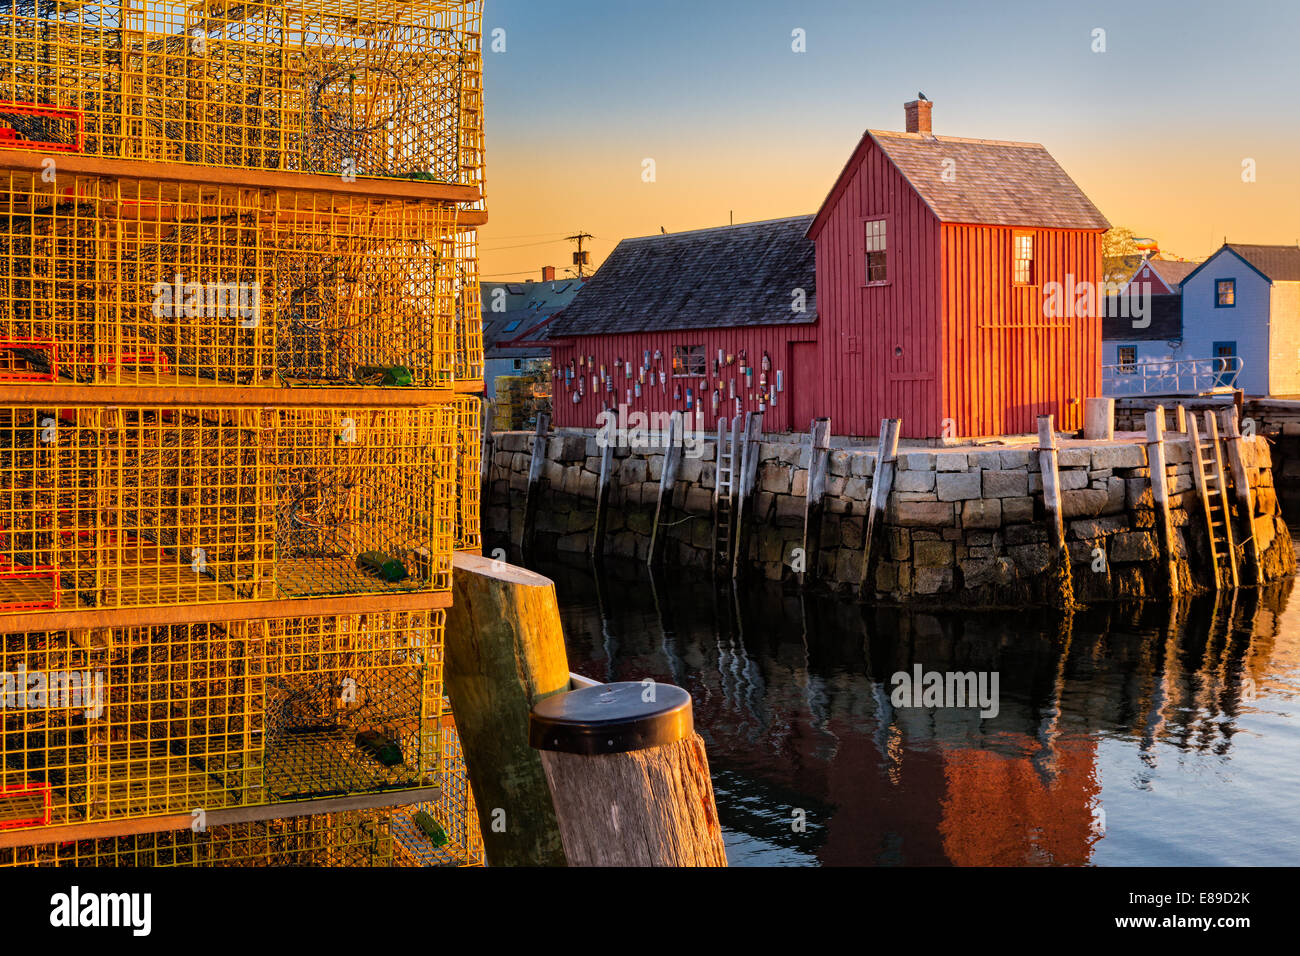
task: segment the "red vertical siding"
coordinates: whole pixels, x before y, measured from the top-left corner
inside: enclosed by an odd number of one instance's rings
[[[1047,316],[1045,305],[1050,283],[1089,283],[1099,289],[1101,276],[1100,234],[1073,230],[1035,230],[1035,285],[1015,286],[1012,282],[1012,228],[944,224],[941,241],[944,279],[943,418],[952,419],[956,434],[964,436],[1015,434],[1035,431],[1038,414],[1056,414],[1059,429],[1081,428],[1084,399],[1100,393],[1101,303],[1092,315]]]
[[[820,314],[819,359],[824,373],[819,394],[819,414],[830,416],[835,434],[875,435],[882,417],[901,417],[904,437],[930,437],[940,432],[940,330],[939,221],[892,164],[875,147],[867,150],[821,225],[817,238],[818,309]],[[864,218],[887,217],[890,249],[888,285],[865,286]]]
[[[783,391],[775,394],[775,403],[765,409],[764,430],[768,432],[803,431],[810,423],[793,421],[791,400],[795,390],[816,388],[817,381],[800,382],[790,366],[790,342],[814,338],[817,326],[810,324],[589,336],[567,339],[552,348],[553,368],[561,373],[574,360],[576,373],[586,375],[584,398],[575,404],[572,399],[577,379],[568,387],[563,377],[553,379],[554,423],[561,427],[596,427],[598,417],[606,405],[614,408],[626,402],[630,411],[651,412],[686,411],[686,388],[692,389],[696,408],[703,408],[705,426],[714,430],[719,418],[733,416],[736,406],[729,398],[729,384],[734,381],[742,412],[758,411],[763,351],[770,357],[769,389],[775,392],[777,373],[781,372]],[[644,383],[639,397],[634,393],[645,350],[651,353],[651,368],[657,372],[670,370],[674,346],[703,345],[708,361],[707,376],[667,379],[666,385]],[[743,350],[754,370],[752,385],[746,384],[739,358],[714,376],[713,363],[719,349],[736,356]],[[592,391],[592,366],[575,364],[578,357],[591,358],[598,378],[602,364],[613,377],[615,392]],[[721,380],[725,399],[714,410],[707,387],[701,396],[700,381],[707,380],[709,388]],[[616,359],[632,363],[632,378],[627,378]],[[680,385],[682,398],[675,399],[676,386]],[[654,360],[655,350],[661,351],[661,360]],[[629,388],[634,392],[631,401],[627,401]]]

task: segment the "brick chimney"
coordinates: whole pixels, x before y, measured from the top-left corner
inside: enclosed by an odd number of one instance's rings
[[[542,269],[542,282],[554,282],[556,277],[556,270],[554,266],[544,266]]]
[[[932,135],[931,122],[931,116],[933,105],[932,101],[920,99],[905,103],[906,132]]]

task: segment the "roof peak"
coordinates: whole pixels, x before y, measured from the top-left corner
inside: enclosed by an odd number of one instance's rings
[[[920,142],[929,141],[944,143],[959,143],[980,145],[1014,147],[1032,149],[1046,149],[1041,143],[1022,141],[1009,141],[936,135],[925,133],[913,133],[897,131],[868,129],[867,133],[874,137],[878,136],[903,138]]]
[[[685,236],[713,232],[790,222],[805,222],[810,221],[814,218],[813,213],[793,216],[731,224],[687,230],[625,238],[622,242],[670,238],[676,236]]]

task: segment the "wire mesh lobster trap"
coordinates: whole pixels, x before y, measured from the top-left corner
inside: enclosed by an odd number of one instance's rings
[[[457,423],[457,495],[455,551],[478,551],[482,548],[480,503],[482,482],[481,473],[483,400],[477,396],[459,396],[455,403]]]
[[[4,636],[3,760],[0,764],[0,829],[15,829],[248,807],[334,795],[417,788],[435,783],[441,771],[443,611],[430,611],[123,629],[109,632],[106,640],[90,641],[76,631]]]
[[[448,204],[349,199],[322,193],[275,192],[271,243],[277,373],[286,384],[336,383],[393,386],[450,387],[459,374],[455,353],[461,288],[467,268],[455,236],[455,207]]]
[[[391,832],[393,839],[394,864],[401,866],[484,866],[485,856],[478,814],[453,717],[448,704],[441,720],[443,731],[442,750],[443,766],[438,778],[440,789],[436,800],[392,809],[391,814]]]
[[[453,204],[351,197],[328,193],[91,177],[46,182],[37,174],[9,172],[0,181],[0,380],[118,385],[345,385],[450,387],[461,365],[456,348],[466,319],[460,311],[473,268],[458,257],[474,252],[457,239]]]
[[[166,406],[42,408],[14,406],[0,408],[0,613],[226,603],[329,595],[448,590],[455,528],[455,409],[449,405],[414,409],[286,409]]]
[[[354,811],[214,826],[202,832],[181,830],[0,849],[0,867],[39,866],[158,867],[162,868],[244,866],[384,867],[394,865],[390,812],[384,810]]]
[[[477,184],[482,176],[481,0],[307,0],[301,3],[162,0],[63,3],[56,0],[2,0],[0,18],[0,146],[226,167],[247,167]]]

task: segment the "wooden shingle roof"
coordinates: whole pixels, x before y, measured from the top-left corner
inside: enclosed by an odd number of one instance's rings
[[[1224,246],[1243,258],[1269,279],[1276,281],[1300,281],[1300,247],[1293,245],[1269,245],[1229,243]]]
[[[816,320],[815,275],[815,246],[806,236],[813,216],[791,218],[623,240],[573,301],[549,326],[544,334],[551,339],[580,335],[804,323]],[[792,309],[796,289],[805,290],[805,311],[797,312]]]
[[[941,222],[1026,227],[1105,230],[1111,225],[1043,146],[1039,144],[958,138],[916,133],[868,130],[824,205],[818,219],[838,198],[843,183],[851,176],[868,147],[875,145],[894,165]]]

